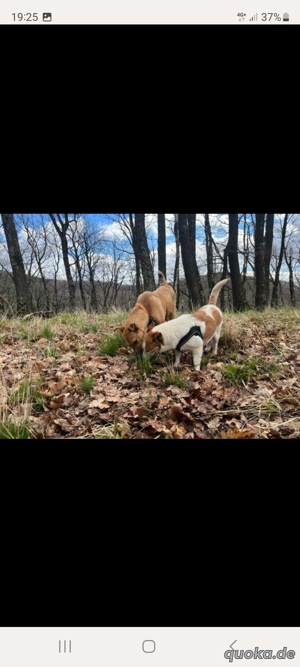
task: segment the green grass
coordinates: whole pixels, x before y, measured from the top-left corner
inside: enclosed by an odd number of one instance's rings
[[[258,358],[257,361],[257,371],[261,371],[265,374],[266,373],[272,373],[274,379],[277,379],[277,372],[279,371],[280,367],[279,363],[269,362]]]
[[[246,384],[254,378],[258,380],[262,378],[267,374],[271,374],[274,380],[278,379],[278,372],[280,368],[280,365],[276,363],[267,361],[261,357],[257,357],[249,362],[245,361],[240,364],[229,363],[223,366],[222,371],[223,375],[230,385],[236,385],[244,383]],[[231,358],[236,358],[235,354],[231,352]]]
[[[122,334],[119,330],[113,333],[115,334],[103,334],[99,343],[99,353],[108,355],[113,356],[116,354],[119,347],[125,347],[126,343]]]
[[[99,324],[103,324],[107,328],[119,325],[120,324],[124,324],[128,313],[120,311],[96,314],[96,313],[91,314],[87,312],[78,310],[73,312],[57,314],[57,321],[68,326],[79,328],[81,331],[86,332],[92,329],[96,334],[99,329]]]
[[[38,382],[31,383],[28,379],[24,379],[20,384],[18,388],[11,391],[8,397],[8,404],[11,406],[17,406],[26,403],[30,403],[34,404],[34,407],[40,408],[44,405],[44,400],[38,386]]]
[[[266,399],[262,407],[267,413],[268,418],[272,415],[276,414],[280,414],[281,410],[280,405],[274,398],[270,398]]]
[[[85,375],[82,379],[80,384],[84,393],[90,393],[94,386],[95,380],[93,376],[89,375]]]
[[[26,340],[30,338],[30,333],[28,329],[29,328],[22,328],[20,333],[20,337],[22,340]]]
[[[31,433],[26,420],[23,422],[18,424],[15,422],[13,422],[9,419],[0,422],[0,439],[4,440],[9,439],[28,439],[32,437]]]
[[[136,364],[137,369],[139,373],[140,377],[142,377],[150,375],[153,371],[153,367],[151,362],[149,358],[148,357],[144,357],[140,355],[134,355],[130,356],[131,360],[135,362]]]
[[[117,414],[113,423],[101,426],[95,433],[96,439],[121,439],[130,437],[130,429],[127,423],[119,419]]]
[[[164,383],[168,386],[173,385],[177,386],[181,388],[185,388],[186,387],[186,383],[183,378],[178,375],[174,373],[171,372],[166,374],[163,377]]]
[[[44,354],[46,358],[50,357],[59,358],[60,355],[57,349],[54,345],[48,345],[45,349]]]
[[[54,335],[52,330],[50,326],[49,325],[45,325],[41,332],[40,336],[49,340],[52,340]]]
[[[29,402],[31,399],[31,391],[32,391],[30,383],[28,379],[24,379],[20,384],[18,388],[14,390],[12,390],[8,397],[8,405],[13,406],[19,405],[22,403]]]
[[[257,363],[256,360],[252,360],[250,363],[246,362],[239,365],[232,363],[227,364],[223,366],[222,372],[224,377],[230,385],[237,385],[244,382],[246,385],[253,376],[255,372]]]

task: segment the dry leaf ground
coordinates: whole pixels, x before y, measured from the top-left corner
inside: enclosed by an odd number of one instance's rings
[[[126,314],[90,315],[80,312],[72,314],[63,313],[46,321],[36,317],[29,321],[0,319],[0,438],[69,439],[277,439],[291,439],[300,437],[300,354],[299,349],[300,311],[293,309],[266,310],[262,313],[251,311],[239,314],[225,313],[218,354],[204,353],[201,372],[193,371],[191,354],[182,355],[182,362],[175,374],[172,364],[173,354],[161,355],[139,364],[122,339],[118,340],[115,352],[102,353],[103,343],[115,340],[114,326],[124,323]]]

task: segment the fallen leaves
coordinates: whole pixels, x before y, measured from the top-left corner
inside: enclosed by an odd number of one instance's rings
[[[294,333],[267,325],[261,327],[248,321],[247,328],[237,340],[231,335],[228,346],[220,344],[218,359],[207,354],[207,361],[198,372],[193,369],[191,357],[188,353],[182,355],[182,362],[176,371],[186,386],[166,385],[161,372],[165,356],[149,375],[140,373],[134,360],[130,359],[127,348],[118,348],[116,356],[99,355],[99,335],[88,332],[67,329],[61,324],[58,332],[51,341],[36,332],[26,338],[18,334],[17,324],[11,325],[4,323],[0,331],[0,420],[8,414],[17,420],[29,414],[30,428],[34,438],[68,438],[174,439],[225,439],[238,440],[284,438],[291,439],[300,437],[300,355],[298,351],[297,327]],[[232,359],[232,352],[237,363],[258,358],[257,368],[246,385],[230,386],[224,378],[222,367]],[[30,391],[21,404],[14,398],[25,380],[29,382]],[[85,376],[93,377],[93,386],[89,393],[83,392],[82,381]],[[48,356],[47,350],[51,344],[55,356]]]
[[[255,432],[251,430],[247,429],[239,429],[235,427],[224,431],[225,430],[220,431],[218,437],[224,439],[251,439],[256,438],[256,440],[259,436],[255,434]]]

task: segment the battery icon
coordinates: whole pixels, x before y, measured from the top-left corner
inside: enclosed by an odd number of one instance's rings
[[[284,13],[283,16],[283,21],[289,21],[289,15],[288,13]]]

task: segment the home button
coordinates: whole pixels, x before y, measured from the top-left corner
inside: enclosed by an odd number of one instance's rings
[[[152,640],[144,640],[142,644],[142,650],[147,653],[151,653],[155,651],[156,647],[155,642]]]

